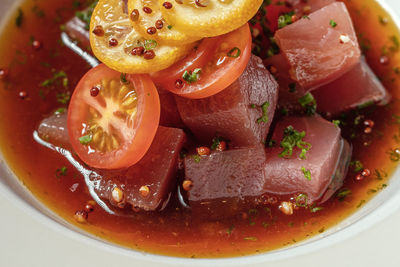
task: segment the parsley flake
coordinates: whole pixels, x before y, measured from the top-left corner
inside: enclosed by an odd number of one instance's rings
[[[304,131],[300,132],[299,132],[292,127],[294,126],[289,126],[284,130],[284,134],[283,139],[280,144],[280,145],[283,149],[283,151],[278,155],[281,157],[285,158],[289,158],[291,157],[293,153],[293,149],[296,147],[300,149],[301,150],[300,159],[306,159],[306,154],[311,148],[312,147],[310,143],[304,141],[303,139],[306,135]]]
[[[191,71],[185,71],[182,77],[188,84],[194,83],[198,81],[202,70],[200,69],[202,68],[196,68],[193,72]]]
[[[299,101],[300,105],[304,108],[307,115],[310,116],[315,114],[316,113],[317,105],[316,101],[312,94],[310,93],[308,93],[299,99]]]
[[[330,23],[329,23],[332,28],[334,28],[338,25],[337,24],[334,20],[330,20]]]
[[[259,124],[262,123],[267,123],[269,120],[268,111],[268,107],[269,109],[270,104],[269,102],[265,102],[260,106],[262,110],[262,116],[259,118],[258,118],[256,122]]]
[[[92,135],[90,134],[83,136],[79,138],[79,142],[83,145],[89,145],[92,140]]]
[[[309,170],[304,167],[301,168],[301,169],[303,173],[305,178],[310,181],[311,181],[311,174],[310,170]]]

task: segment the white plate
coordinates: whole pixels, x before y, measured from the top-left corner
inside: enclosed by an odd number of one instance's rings
[[[15,194],[5,188],[0,179],[0,249],[0,266],[10,267],[31,266],[51,267],[56,266],[94,266],[98,267],[107,266],[174,266],[178,263],[188,266],[199,265],[215,266],[217,262],[208,261],[190,262],[168,258],[154,257],[115,248],[87,238],[83,238],[51,220],[39,214],[22,200],[17,198]],[[346,228],[339,233],[308,245],[306,249],[301,247],[288,253],[284,251],[275,253],[273,257],[266,258],[258,257],[251,257],[238,259],[228,262],[218,262],[218,265],[230,266],[240,264],[244,266],[268,266],[261,261],[268,261],[275,266],[346,266],[366,266],[400,267],[400,255],[398,247],[400,218],[400,194],[396,195],[395,189],[400,188],[400,179],[396,179],[397,183],[390,185],[387,191],[377,197],[374,203],[370,203],[363,209],[365,213],[369,210],[379,206],[378,210],[371,215],[364,216],[358,223],[349,226],[341,225]],[[385,0],[396,14],[400,16],[400,2],[396,0]],[[11,0],[0,0],[0,10],[8,2],[14,2]],[[391,199],[382,204],[387,197]]]

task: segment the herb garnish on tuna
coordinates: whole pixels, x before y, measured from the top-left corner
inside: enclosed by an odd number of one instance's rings
[[[296,147],[300,149],[301,149],[301,153],[299,157],[301,159],[306,159],[306,154],[311,148],[311,144],[307,142],[306,143],[303,139],[306,135],[304,131],[300,132],[299,132],[292,127],[294,126],[289,126],[284,130],[284,134],[283,139],[280,144],[280,145],[283,149],[283,151],[278,155],[281,157],[285,158],[289,158],[291,157],[293,153],[293,149]]]

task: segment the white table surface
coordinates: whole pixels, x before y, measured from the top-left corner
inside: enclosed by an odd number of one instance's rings
[[[64,234],[48,228],[35,219],[31,217],[0,194],[0,267],[73,267],[90,266],[103,267],[138,266],[142,267],[153,266],[161,267],[162,265],[134,260],[128,256],[118,255],[108,251],[82,243]],[[331,246],[310,254],[292,258],[274,263],[247,266],[282,266],[299,267],[303,266],[334,267],[374,267],[378,266],[387,267],[400,267],[400,209],[379,224],[346,241]],[[395,12],[400,15],[400,0],[386,0],[389,4],[395,8]]]

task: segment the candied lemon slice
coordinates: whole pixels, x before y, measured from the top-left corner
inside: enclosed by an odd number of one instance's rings
[[[129,0],[128,3],[129,14],[134,26],[143,36],[174,45],[180,45],[190,43],[192,43],[202,38],[188,35],[178,30],[174,26],[170,25],[163,19],[158,0]]]
[[[149,73],[167,68],[180,59],[185,55],[193,48],[194,44],[189,44],[177,46],[171,46],[158,42],[153,39],[144,37],[138,33],[132,25],[128,13],[126,1],[122,0],[100,0],[93,12],[90,27],[90,43],[95,56],[109,67],[120,72],[129,73]]]
[[[188,34],[203,37],[209,37],[221,35],[227,33],[236,29],[243,25],[255,15],[262,4],[263,0],[177,0],[169,2],[163,0],[159,0],[159,5],[164,19],[171,25],[179,30]]]

